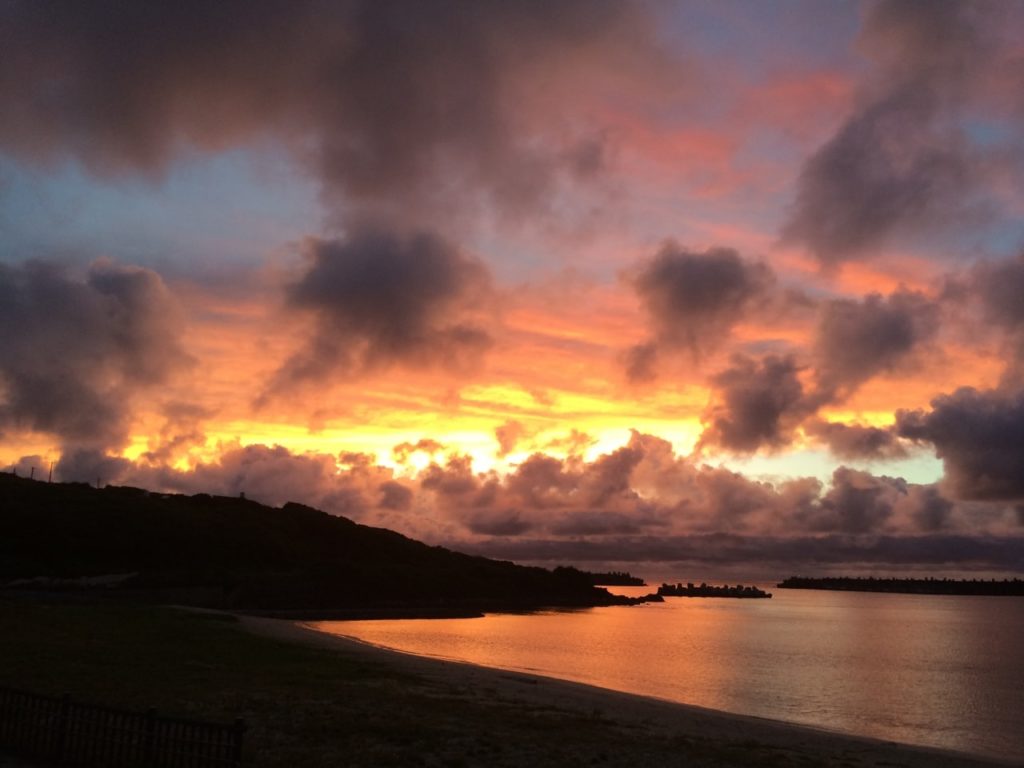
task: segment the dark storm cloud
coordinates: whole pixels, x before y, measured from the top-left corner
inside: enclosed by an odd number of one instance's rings
[[[449,503],[456,503],[462,500],[465,505],[479,506],[477,494],[482,480],[472,471],[471,459],[467,456],[450,455],[443,467],[435,463],[431,464],[420,476],[420,486],[441,496]]]
[[[550,534],[557,536],[588,536],[633,535],[640,534],[654,527],[666,527],[668,522],[663,519],[650,520],[635,514],[602,510],[574,511],[562,517],[550,527]]]
[[[795,204],[783,231],[784,239],[807,246],[823,265],[833,265],[864,254],[896,234],[928,228],[934,230],[960,223],[973,212],[983,188],[984,147],[973,144],[960,119],[1000,57],[1012,56],[1012,45],[1001,51],[999,17],[1008,10],[995,3],[969,3],[956,0],[889,0],[872,4],[861,33],[860,48],[874,64],[873,74],[852,114],[804,166],[799,179]]]
[[[939,488],[935,486],[911,486],[909,491],[912,507],[910,514],[919,529],[926,532],[941,531],[949,526],[955,509],[954,503],[943,495]]]
[[[833,473],[832,486],[822,499],[811,525],[814,529],[855,534],[862,534],[881,530],[893,515],[896,499],[907,494],[907,483],[900,479],[873,476],[869,473],[841,467]]]
[[[591,174],[601,166],[604,141],[582,120],[561,114],[564,98],[627,69],[640,76],[638,82],[656,82],[664,68],[649,21],[638,7],[604,0],[458,2],[275,0],[158,3],[94,2],[12,2],[0,5],[0,104],[0,145],[26,158],[47,162],[71,155],[99,173],[161,172],[180,149],[216,150],[269,136],[283,141],[317,172],[329,197],[340,196],[344,205],[424,223],[442,210],[451,215],[485,204],[511,212],[539,202],[559,178]],[[535,88],[539,73],[545,76],[545,88]]]
[[[897,414],[897,428],[900,436],[933,444],[939,458],[943,460],[946,482],[955,496],[962,499],[1014,501],[1024,499],[1024,392],[981,391],[971,388],[962,388],[949,395],[940,396],[932,401],[930,411],[901,412]]]
[[[900,289],[887,296],[872,293],[861,299],[831,299],[815,303],[800,293],[777,290],[773,273],[766,265],[742,260],[733,250],[721,249],[694,255],[668,243],[638,274],[633,284],[653,319],[655,339],[628,349],[623,358],[630,381],[641,382],[654,378],[657,356],[665,349],[687,348],[698,358],[720,346],[736,323],[776,312],[817,310],[818,318],[813,347],[806,361],[812,386],[806,392],[799,373],[803,366],[790,354],[767,355],[758,362],[749,356],[734,356],[732,367],[710,378],[718,403],[707,413],[707,427],[701,443],[746,452],[789,444],[794,429],[826,404],[841,402],[872,377],[897,372],[915,363],[925,346],[937,333],[941,317],[939,303],[920,292]],[[827,436],[845,456],[859,449],[890,458],[900,456],[900,444],[883,434],[854,430],[841,431],[837,426]]]
[[[803,496],[800,504],[781,505],[788,529],[793,533],[813,532],[858,535],[934,532],[953,527],[955,504],[945,497],[937,486],[911,483],[902,478],[886,476],[840,466],[834,471],[827,492]],[[961,519],[963,529],[970,529],[970,525]]]
[[[846,460],[867,459],[892,459],[907,457],[907,450],[891,429],[816,420],[805,424],[803,428],[806,433],[822,441],[837,458]]]
[[[1024,328],[1024,253],[1015,259],[978,265],[971,274],[970,285],[974,295],[981,303],[986,319],[1013,332]]]
[[[299,76],[309,61],[296,53],[308,29],[314,49],[330,38],[311,27],[311,5],[258,2],[143,4],[110,1],[86,4],[71,2],[14,2],[3,4],[0,41],[6,56],[0,70],[0,98],[6,106],[0,119],[0,139],[5,147],[24,156],[48,161],[72,155],[96,172],[161,171],[182,142],[212,149],[246,138],[299,106],[303,93],[290,90],[288,81]]]
[[[794,428],[814,409],[813,403],[807,399],[798,376],[799,368],[793,357],[769,356],[759,362],[746,357],[734,357],[732,367],[711,378],[718,400],[708,414],[709,423],[700,440],[700,445],[713,445],[738,452],[752,452],[761,447],[777,447],[789,443]]]
[[[935,335],[938,329],[939,311],[936,304],[920,293],[902,290],[885,297],[873,293],[860,301],[841,299],[829,301],[822,306],[815,344],[816,375],[819,395],[823,400],[844,398],[869,379],[879,374],[893,372],[908,362],[912,354]]]
[[[29,430],[52,434],[66,444],[98,448],[119,447],[125,439],[134,394],[167,381],[173,373],[191,361],[181,348],[178,307],[159,276],[151,271],[102,261],[94,263],[82,280],[60,265],[32,261],[19,266],[0,265],[0,375],[0,430]]]
[[[742,259],[736,251],[726,248],[715,248],[702,252],[689,251],[673,242],[666,242],[652,259],[643,264],[633,279],[633,285],[651,319],[655,340],[634,347],[627,354],[626,363],[630,380],[639,381],[652,377],[658,348],[687,350],[698,360],[714,350],[728,335],[734,325],[743,319],[746,312],[767,298],[774,281],[774,274],[767,265]]]
[[[566,471],[565,461],[536,452],[523,462],[508,475],[505,482],[509,492],[521,500],[522,506],[533,509],[543,509],[565,506],[567,500],[577,487],[577,478],[570,472]]]
[[[90,448],[73,448],[64,450],[54,469],[55,478],[63,482],[84,482],[102,487],[121,478],[132,469],[132,462],[126,459],[110,455],[101,450]]]
[[[795,208],[783,231],[784,239],[806,245],[823,264],[832,265],[860,255],[883,242],[887,236],[902,229],[937,222],[949,208],[954,208],[963,199],[960,195],[973,180],[974,171],[959,141],[930,142],[919,135],[923,125],[930,123],[935,108],[926,94],[912,90],[898,92],[858,114],[843,126],[842,131],[812,157],[801,172]]]
[[[822,490],[821,482],[813,478],[803,478],[774,485],[770,483],[756,481],[723,467],[702,466],[698,468],[687,482],[692,484],[692,492],[684,494],[675,515],[685,518],[690,529],[697,531],[775,531],[793,527],[791,521],[800,519],[800,512],[816,505]]]
[[[583,505],[593,508],[601,508],[614,505],[618,502],[633,503],[639,498],[632,486],[631,478],[634,471],[645,455],[643,447],[635,440],[628,445],[603,455],[589,463],[583,476],[583,481],[580,485]]]
[[[388,509],[398,511],[406,511],[411,508],[413,500],[413,492],[407,487],[395,481],[386,481],[379,486],[380,495],[379,506]]]
[[[999,343],[1002,347],[1001,353],[1006,363],[1003,373],[1001,385],[1007,388],[1020,389],[1024,387],[1024,296],[1024,253],[1016,258],[976,265],[964,279],[950,280],[947,290],[955,300],[972,301],[979,305],[982,321],[988,325],[980,330],[981,334],[993,327],[1002,333]]]
[[[313,241],[309,248],[310,270],[288,289],[288,302],[292,309],[311,314],[316,327],[308,344],[288,360],[275,376],[271,391],[281,391],[298,384],[325,380],[338,373],[354,374],[399,363],[414,366],[429,366],[441,363],[455,371],[471,369],[491,343],[490,336],[466,315],[488,289],[489,277],[485,267],[436,236],[425,233],[404,237],[380,230],[363,229],[343,241]]]
[[[498,510],[484,509],[471,512],[465,520],[465,526],[470,532],[489,536],[512,537],[521,535],[536,527],[534,523],[524,517],[519,510]]]
[[[553,92],[559,90],[556,62],[579,57],[597,78],[608,73],[610,59],[628,67],[629,51],[654,49],[634,10],[613,2],[511,3],[496,1],[479,3],[360,3],[349,19],[349,50],[330,65],[331,91],[320,116],[332,130],[322,136],[320,160],[327,181],[353,198],[368,201],[376,208],[398,208],[406,218],[417,205],[436,210],[438,201],[454,198],[471,211],[486,199],[505,211],[525,210],[544,197],[561,173],[577,177],[599,169],[603,151],[599,136],[557,118],[558,101],[544,101],[556,132],[532,125],[533,99],[539,91],[521,80],[526,73],[547,72]]]

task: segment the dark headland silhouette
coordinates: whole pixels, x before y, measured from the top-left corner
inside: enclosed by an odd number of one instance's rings
[[[9,591],[82,592],[151,601],[240,610],[255,610],[300,618],[334,618],[478,615],[484,611],[633,604],[659,598],[653,595],[642,598],[623,597],[594,586],[595,575],[567,567],[550,570],[472,556],[416,541],[389,530],[366,526],[292,502],[276,509],[244,498],[151,493],[137,488],[109,486],[101,490],[81,483],[46,483],[4,474],[0,476],[0,585]]]
[[[824,577],[802,577],[792,576],[779,583],[777,588],[916,594],[944,595],[1011,596],[1024,596],[1024,580],[1014,579],[995,580],[932,578]]]
[[[584,571],[595,586],[631,586],[642,587],[647,585],[643,578],[637,577],[632,575],[628,572],[617,571],[601,572],[597,573]]]

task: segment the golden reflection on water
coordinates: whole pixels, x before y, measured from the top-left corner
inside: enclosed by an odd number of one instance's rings
[[[343,622],[321,622],[310,625],[319,630],[356,637],[370,643],[424,655],[537,674],[551,675],[604,687],[699,704],[708,708],[728,709],[747,683],[743,664],[729,658],[742,618],[732,611],[719,609],[720,601],[696,601],[684,606],[675,601],[671,603],[520,615],[498,614],[479,619],[444,619]]]
[[[1024,634],[1024,600],[1013,598],[936,597],[776,590],[773,600],[742,600],[669,598],[666,603],[522,615],[490,615],[484,618],[316,623],[315,628],[414,653],[551,676],[710,708],[798,722],[881,738],[1005,756],[1024,754],[1024,658],[1018,642]]]

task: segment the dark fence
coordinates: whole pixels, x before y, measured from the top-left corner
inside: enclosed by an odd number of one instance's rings
[[[105,768],[215,768],[241,765],[244,722],[239,720],[232,725],[219,724],[160,716],[152,709],[144,713],[121,710],[74,701],[68,697],[50,697],[0,687],[0,747],[30,759],[61,766],[101,766]]]

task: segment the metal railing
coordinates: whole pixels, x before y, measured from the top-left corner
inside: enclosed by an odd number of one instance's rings
[[[0,687],[0,748],[31,759],[62,766],[100,766],[107,768],[215,768],[241,766],[243,739],[246,727],[241,719],[231,725],[161,716],[152,709],[145,712],[136,712],[74,701],[69,696],[53,697]]]

